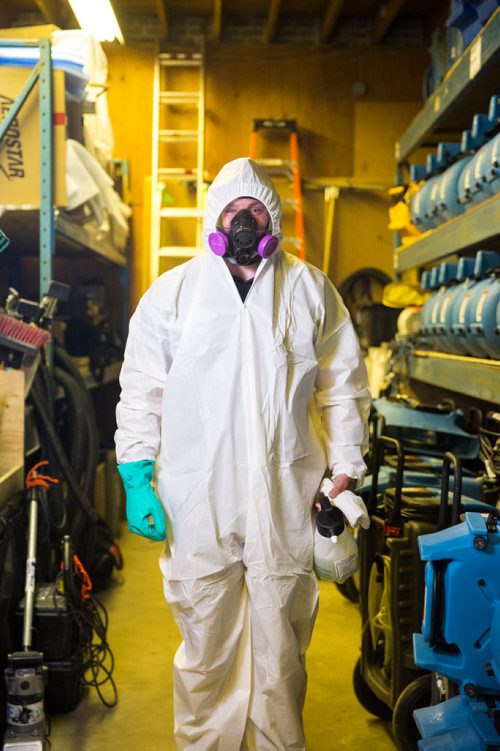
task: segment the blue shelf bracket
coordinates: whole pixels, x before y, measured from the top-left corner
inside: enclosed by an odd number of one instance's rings
[[[51,44],[49,39],[40,39],[39,44],[40,50],[39,101],[40,144],[41,148],[40,155],[40,259],[39,276],[40,298],[47,293],[52,275],[52,259],[54,254],[55,244],[53,193],[53,135],[52,120],[53,116],[52,91]]]
[[[0,143],[38,82],[39,100],[40,164],[40,184],[39,251],[39,289],[40,299],[47,293],[52,275],[52,263],[55,247],[53,192],[53,174],[52,81],[51,44],[49,39],[41,39],[36,42],[27,42],[23,40],[4,39],[0,41],[0,46],[14,46],[39,47],[40,52],[39,61],[34,67],[21,90],[0,125]]]

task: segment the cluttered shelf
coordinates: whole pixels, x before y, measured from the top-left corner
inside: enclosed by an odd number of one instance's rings
[[[411,378],[437,387],[456,392],[488,402],[497,403],[500,395],[500,361],[460,356],[424,350],[414,350],[396,364],[397,371]]]
[[[127,256],[115,247],[108,233],[104,232],[102,228],[97,226],[95,222],[76,223],[63,212],[56,210],[54,216],[55,238],[55,246],[56,254],[64,256],[82,252],[90,252],[103,260],[119,266],[127,266]],[[23,255],[37,255],[39,244],[39,210],[16,210],[6,210],[1,219],[1,226],[3,231],[11,241],[13,251]]]
[[[396,272],[402,272],[418,266],[442,259],[455,253],[459,253],[473,247],[496,248],[500,243],[500,194],[498,194],[432,230],[428,231],[410,244],[396,248],[394,254],[394,265]]]
[[[126,252],[130,231],[129,220],[131,209],[127,202],[128,160],[112,158],[113,138],[106,101],[107,61],[103,50],[97,40],[85,40],[79,31],[63,31],[51,26],[36,28],[36,39],[31,38],[34,33],[29,27],[15,32],[20,38],[0,38],[3,93],[12,104],[6,110],[0,123],[0,140],[9,146],[1,149],[0,204],[4,210],[1,215],[0,226],[12,243],[7,260],[16,265],[16,255],[38,255],[40,260],[40,288],[46,289],[51,278],[53,255],[91,254],[119,267],[127,266]]]
[[[120,266],[126,266],[127,259],[123,252],[117,249],[104,234],[101,229],[94,224],[85,224],[81,225],[71,222],[65,215],[56,213],[55,219],[56,241],[56,248],[58,239],[61,245],[76,247],[80,249],[88,249],[102,258]]]
[[[443,133],[459,133],[466,128],[475,112],[481,111],[488,93],[495,90],[498,85],[498,64],[500,60],[500,8],[493,15],[474,41],[448,72],[442,82],[431,95],[396,144],[396,161],[404,162],[418,146],[435,144],[443,138]]]

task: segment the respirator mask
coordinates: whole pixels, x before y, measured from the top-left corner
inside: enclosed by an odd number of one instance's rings
[[[269,258],[278,246],[278,239],[266,230],[259,229],[259,225],[250,211],[242,208],[233,218],[229,230],[219,229],[208,236],[208,244],[214,255],[223,256],[231,263],[243,266],[254,264],[262,258]]]

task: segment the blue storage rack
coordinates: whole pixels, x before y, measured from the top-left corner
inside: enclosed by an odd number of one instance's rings
[[[52,275],[52,259],[54,254],[55,242],[53,199],[53,173],[52,169],[53,151],[52,128],[52,75],[51,44],[49,39],[41,39],[36,42],[22,40],[6,39],[0,41],[0,47],[39,47],[39,58],[21,91],[4,119],[0,124],[0,143],[33,89],[38,82],[39,90],[40,169],[40,213],[39,217],[40,245],[39,292],[41,298],[47,292]]]

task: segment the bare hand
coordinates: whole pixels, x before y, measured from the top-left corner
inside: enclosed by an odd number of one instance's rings
[[[344,474],[339,474],[341,475],[336,476],[333,482],[333,488],[329,491],[328,496],[331,499],[333,499],[341,493],[347,490],[355,491],[357,484],[356,480]],[[319,502],[315,502],[315,508],[319,511],[321,510],[321,506]]]

